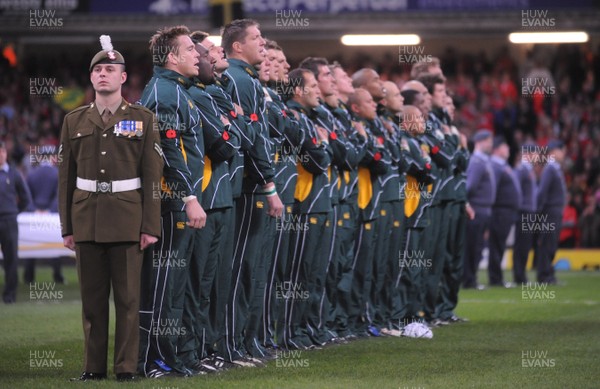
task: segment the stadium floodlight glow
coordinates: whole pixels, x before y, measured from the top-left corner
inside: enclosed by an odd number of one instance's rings
[[[354,35],[350,34],[341,36],[341,41],[344,45],[351,46],[386,46],[409,45],[416,45],[420,43],[420,37],[415,34],[366,34]]]
[[[567,31],[563,32],[517,32],[508,34],[510,42],[517,44],[536,43],[540,44],[549,43],[580,43],[587,42],[589,38],[588,34],[583,31]]]
[[[221,36],[217,35],[210,35],[206,38],[208,39],[212,42],[213,42],[215,46],[221,46]]]

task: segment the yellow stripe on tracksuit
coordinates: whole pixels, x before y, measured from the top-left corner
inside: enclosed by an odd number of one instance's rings
[[[183,139],[180,135],[180,137],[181,149],[184,160],[186,163],[187,165],[187,154],[185,150]]]
[[[202,182],[202,192],[204,192],[210,182],[212,175],[212,165],[211,160],[207,157],[209,156],[205,156],[204,159],[204,174]]]
[[[420,193],[419,186],[415,177],[408,175],[406,177],[407,183],[405,187],[404,212],[406,217],[412,216],[417,209],[419,205],[420,197]]]
[[[304,201],[308,197],[311,192],[313,184],[313,176],[311,173],[304,169],[300,162],[299,164],[298,162],[297,167],[298,176],[294,196],[296,200],[300,201]]]
[[[373,190],[371,178],[371,174],[369,169],[364,167],[359,167],[358,172],[358,205],[360,209],[365,209],[371,200],[373,196]]]

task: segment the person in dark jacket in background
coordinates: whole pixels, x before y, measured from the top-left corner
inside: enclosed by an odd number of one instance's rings
[[[531,220],[537,209],[537,179],[533,164],[539,157],[536,151],[536,145],[532,144],[524,144],[522,148],[521,164],[514,170],[519,181],[522,193],[521,203],[519,205],[519,213],[515,230],[515,239],[513,247],[513,279],[515,283],[527,283],[526,268],[529,252],[533,246],[534,238],[535,234],[528,230],[527,225],[527,220]]]
[[[3,256],[3,264],[5,276],[5,285],[3,293],[3,301],[7,304],[15,303],[18,281],[17,269],[18,259],[18,230],[17,215],[28,207],[31,201],[29,191],[26,184],[21,175],[14,167],[8,164],[8,155],[6,146],[4,142],[0,141],[0,246]]]
[[[477,284],[477,272],[483,249],[485,245],[485,232],[489,227],[496,191],[496,183],[491,165],[489,154],[492,148],[492,132],[485,129],[477,131],[473,138],[475,145],[474,150],[467,169],[467,200],[475,212],[475,219],[467,221],[466,250],[463,277],[463,288],[485,289],[482,285]]]
[[[58,213],[58,169],[55,164],[54,147],[52,146],[42,151],[42,153],[39,164],[32,169],[28,174],[26,180],[31,193],[32,201],[29,207],[30,211],[43,214],[48,213]],[[32,258],[25,262],[24,282],[30,283],[35,281],[35,269],[36,259]],[[59,258],[51,259],[51,263],[53,270],[53,278],[55,282],[62,284],[64,280],[61,269],[61,263]]]
[[[561,141],[554,140],[548,143],[547,151],[548,155],[546,159],[548,162],[542,172],[537,193],[538,216],[535,222],[539,235],[535,249],[534,261],[537,265],[537,282],[557,284],[552,264],[557,250],[562,222],[563,212],[566,202],[566,186],[561,166],[565,156],[564,145]]]
[[[504,282],[501,266],[502,259],[506,248],[506,241],[512,227],[516,222],[518,215],[518,211],[521,201],[522,195],[519,182],[512,168],[507,162],[510,152],[508,145],[503,137],[497,136],[494,140],[491,164],[494,171],[496,186],[496,198],[492,210],[492,217],[493,223],[490,224],[489,249],[489,262],[488,266],[489,282],[490,286],[510,287],[513,285]]]

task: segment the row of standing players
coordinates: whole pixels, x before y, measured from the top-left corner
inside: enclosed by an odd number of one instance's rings
[[[350,78],[341,66],[321,58],[307,58],[291,73],[283,52],[273,41],[266,44],[255,21],[235,20],[223,29],[221,47],[215,46],[204,32],[191,33],[184,25],[161,29],[149,40],[155,70],[141,97],[140,106],[125,103],[119,94],[127,75],[111,76],[112,66],[125,61],[112,47],[97,54],[90,67],[96,102],[67,114],[61,137],[59,203],[65,245],[76,250],[82,298],[85,345],[84,380],[106,377],[108,292],[112,280],[117,317],[114,369],[118,379],[131,379],[136,372],[147,377],[201,374],[237,365],[253,366],[273,357],[276,349],[309,349],[362,336],[399,335],[406,323],[418,320],[433,324],[462,321],[454,313],[461,281],[466,222],[477,214],[468,204],[466,172],[469,158],[466,139],[452,124],[453,110],[438,63],[416,64],[419,73],[399,91],[395,83],[382,83],[374,69],[360,69]],[[150,113],[150,124],[134,120]],[[110,80],[117,79],[118,89],[109,90]],[[106,99],[119,93],[113,105]]]
[[[229,364],[252,365],[273,357],[275,349],[308,349],[361,336],[398,335],[409,321],[461,320],[454,315],[462,272],[461,263],[467,213],[465,175],[468,159],[466,140],[451,124],[443,75],[425,72],[399,90],[393,83],[383,84],[373,69],[361,69],[350,78],[339,64],[330,65],[324,58],[308,58],[289,74],[283,51],[273,42],[265,42],[256,23],[247,20],[234,22],[223,30],[222,49],[213,45],[204,33],[191,34],[200,51],[199,76],[158,66],[140,102],[155,113],[164,132],[162,143],[166,165],[177,168],[177,161],[169,159],[169,130],[178,128],[164,120],[177,111],[185,129],[202,127],[204,145],[200,145],[194,131],[172,134],[188,149],[185,167],[191,172],[190,182],[199,182],[196,194],[207,217],[203,229],[176,229],[187,218],[177,201],[177,188],[167,181],[163,189],[174,194],[163,201],[161,241],[146,253],[140,316],[141,339],[139,368],[147,377],[204,372]],[[202,74],[204,57],[212,62],[216,74]],[[188,330],[185,335],[168,333],[174,325]],[[189,150],[196,145],[201,150],[194,161]],[[209,141],[207,130],[222,136]]]

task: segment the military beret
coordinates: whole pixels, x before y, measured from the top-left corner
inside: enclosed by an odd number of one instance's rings
[[[125,60],[121,53],[113,49],[110,36],[106,35],[101,35],[100,40],[102,46],[102,50],[97,53],[92,59],[91,61],[89,70],[92,71],[93,67],[97,64],[121,64],[125,65]]]
[[[551,151],[555,149],[561,149],[564,147],[564,143],[562,141],[558,140],[552,140],[548,143],[547,148],[548,149],[546,150]]]
[[[472,138],[473,142],[480,142],[485,140],[493,136],[493,134],[490,130],[484,129],[479,129]]]
[[[507,143],[504,137],[500,135],[495,137],[494,136],[493,145],[493,149],[495,149],[499,147],[503,144],[505,144]]]

